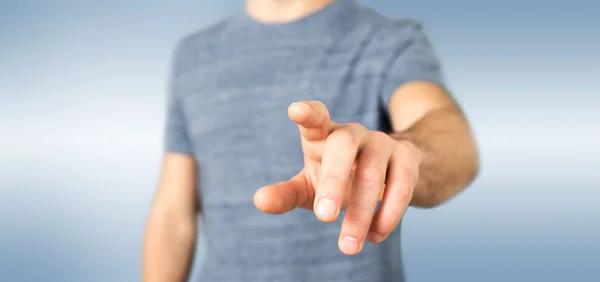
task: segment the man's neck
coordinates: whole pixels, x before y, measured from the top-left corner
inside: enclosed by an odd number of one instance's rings
[[[266,23],[285,23],[294,21],[314,13],[326,7],[336,0],[248,0],[246,3],[246,11],[251,17],[258,21]]]

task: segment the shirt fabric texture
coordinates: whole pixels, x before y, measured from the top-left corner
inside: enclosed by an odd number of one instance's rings
[[[406,18],[391,19],[353,0],[337,0],[322,10],[294,22],[278,24],[259,23],[241,12],[183,38],[178,44],[174,55],[169,95],[165,137],[166,151],[194,156],[198,164],[198,186],[202,223],[199,228],[205,240],[204,259],[199,278],[201,282],[252,281],[300,282],[313,281],[363,281],[374,282],[405,281],[400,242],[400,224],[383,243],[375,245],[367,241],[361,253],[355,256],[345,256],[338,248],[338,239],[344,213],[333,223],[321,223],[312,211],[297,209],[283,215],[270,215],[257,210],[253,203],[253,195],[260,187],[289,179],[303,169],[303,156],[298,128],[287,116],[287,108],[293,101],[320,100],[328,107],[332,120],[339,123],[357,122],[369,129],[389,132],[388,102],[395,90],[407,82],[426,81],[444,85],[439,62],[420,22]]]

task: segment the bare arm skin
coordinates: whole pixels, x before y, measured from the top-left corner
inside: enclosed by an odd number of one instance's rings
[[[156,195],[148,217],[143,250],[142,281],[147,282],[180,282],[187,281],[192,263],[196,236],[196,219],[198,206],[196,199],[196,165],[193,157],[185,155],[172,153],[166,153],[164,157],[162,174]]]
[[[459,107],[444,89],[434,84],[426,82],[413,82],[400,87],[394,94],[390,102],[390,116],[395,133],[390,136],[401,142],[408,141],[407,145],[416,147],[423,153],[417,185],[414,189],[411,205],[416,207],[429,208],[438,206],[463,190],[474,180],[479,170],[479,153],[468,122]]]
[[[375,244],[384,241],[398,224],[409,205],[430,208],[441,204],[467,187],[479,172],[478,151],[466,120],[457,104],[441,87],[429,82],[411,82],[398,88],[392,96],[389,107],[390,117],[395,133],[389,134],[378,131],[372,131],[357,123],[338,124],[331,120],[326,105],[318,101],[305,101],[293,103],[288,110],[288,115],[299,127],[304,155],[305,168],[289,180],[265,186],[258,190],[254,199],[257,208],[267,213],[280,214],[296,208],[312,209],[322,222],[331,222],[337,219],[342,209],[346,210],[339,238],[339,248],[344,254],[355,255],[363,249],[365,238]],[[382,203],[377,211],[377,202]]]

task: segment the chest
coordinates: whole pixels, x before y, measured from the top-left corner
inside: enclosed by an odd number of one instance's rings
[[[304,100],[318,100],[325,103],[333,120],[337,122],[358,122],[374,127],[379,115],[379,88],[381,84],[383,64],[378,60],[367,56],[359,46],[318,45],[306,46],[295,46],[291,45],[249,49],[239,48],[229,50],[225,49],[215,53],[215,57],[194,68],[182,76],[177,86],[188,122],[190,136],[198,146],[197,153],[206,158],[221,154],[258,154],[260,150],[239,146],[240,142],[270,146],[271,151],[284,152],[288,147],[297,146],[297,127],[287,118],[287,108],[292,102]]]

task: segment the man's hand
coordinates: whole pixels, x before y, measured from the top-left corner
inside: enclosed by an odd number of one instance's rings
[[[397,226],[410,203],[418,178],[419,169],[422,159],[422,152],[409,141],[396,141],[383,132],[368,130],[358,123],[338,124],[331,121],[326,107],[322,102],[311,101],[293,103],[288,110],[288,115],[299,127],[304,155],[305,168],[290,180],[261,188],[255,195],[254,201],[257,208],[267,213],[280,214],[299,207],[314,210],[317,217],[323,222],[331,222],[337,219],[341,210],[346,209],[338,245],[341,251],[348,255],[355,255],[362,249],[366,238],[373,243],[378,243],[384,240]],[[380,200],[381,204],[376,213],[377,204]]]

